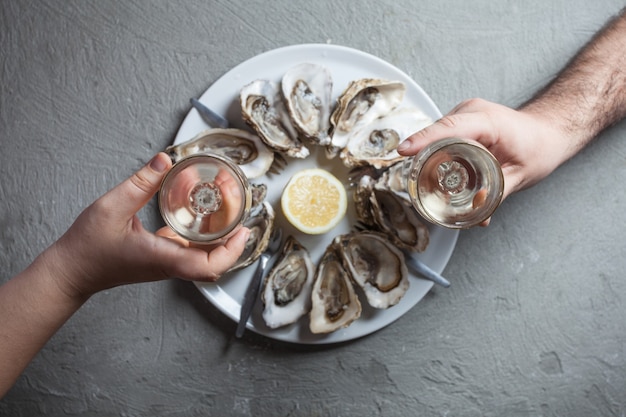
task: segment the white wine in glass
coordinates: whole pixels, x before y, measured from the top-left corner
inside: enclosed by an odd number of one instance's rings
[[[405,161],[405,171],[406,189],[416,210],[425,219],[433,223],[449,228],[468,228],[479,224],[489,218],[499,205],[502,199],[504,184],[503,174],[499,162],[486,148],[477,142],[464,139],[448,138],[431,143],[414,157]]]
[[[206,153],[189,156],[178,161],[166,175],[161,185],[158,196],[160,212],[166,224],[182,237],[192,242],[203,244],[217,243],[228,238],[238,230],[248,216],[251,204],[251,190],[246,176],[236,164],[226,157],[219,155]]]

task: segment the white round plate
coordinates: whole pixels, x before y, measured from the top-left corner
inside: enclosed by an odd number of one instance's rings
[[[214,111],[226,117],[233,127],[248,129],[242,119],[239,101],[239,91],[244,85],[257,79],[268,79],[279,81],[288,69],[302,62],[310,62],[324,65],[330,70],[333,80],[333,98],[337,97],[352,80],[362,78],[379,78],[402,81],[408,86],[403,105],[417,106],[435,120],[442,116],[440,111],[424,91],[405,73],[379,58],[351,48],[325,44],[305,44],[280,48],[256,56],[240,64],[221,77],[198,99]],[[347,341],[367,335],[388,325],[403,315],[421,300],[432,286],[432,282],[412,276],[409,291],[397,305],[385,310],[371,309],[364,300],[362,316],[348,327],[326,335],[311,334],[308,325],[308,316],[301,318],[298,322],[280,329],[269,329],[262,319],[262,302],[258,300],[247,323],[248,329],[273,339],[302,344],[326,344]],[[354,209],[350,203],[345,219],[332,231],[324,235],[312,236],[301,234],[286,221],[280,208],[280,197],[285,184],[295,172],[312,167],[321,167],[331,172],[347,185],[348,171],[338,159],[327,160],[322,149],[311,149],[311,155],[305,159],[289,159],[286,169],[279,175],[268,175],[250,182],[268,184],[268,199],[275,209],[277,226],[283,227],[285,235],[292,234],[308,248],[314,261],[318,261],[327,246],[335,236],[349,232],[355,223]],[[245,290],[256,266],[256,262],[247,268],[224,276],[215,283],[196,283],[197,287],[206,298],[227,316],[237,322]],[[445,267],[455,246],[459,231],[430,226],[430,242],[426,251],[419,254],[419,258],[434,270],[441,273]],[[202,120],[196,110],[192,109],[183,122],[175,138],[175,144],[186,141],[208,127]]]

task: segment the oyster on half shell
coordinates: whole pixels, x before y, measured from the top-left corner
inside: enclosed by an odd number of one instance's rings
[[[265,201],[252,208],[249,216],[242,225],[251,230],[243,252],[235,263],[228,271],[229,272],[247,267],[259,258],[261,254],[265,251],[269,243],[274,224],[275,214],[274,210],[269,202]]]
[[[417,214],[414,208],[407,203],[390,190],[383,188],[379,188],[375,186],[370,197],[374,222],[381,231],[385,232],[396,245],[407,250],[417,252],[422,252],[427,248],[429,241],[429,232],[428,228]]]
[[[357,219],[369,229],[384,232],[394,244],[403,249],[414,252],[423,252],[429,244],[429,229],[416,212],[410,203],[391,189],[387,188],[387,183],[379,179],[375,181],[371,176],[366,175],[361,177],[353,192],[353,197]]]
[[[411,135],[429,125],[434,121],[419,109],[411,107],[403,107],[395,110],[365,125],[348,135],[346,144],[342,149],[339,156],[346,167],[369,165],[379,168],[387,167],[404,158],[396,150],[399,144]]]
[[[316,145],[328,145],[330,141],[329,134],[332,87],[332,79],[330,71],[322,65],[310,63],[303,63],[289,69],[282,78],[281,86],[287,109],[294,126],[301,135]]]
[[[327,248],[318,265],[315,275],[311,298],[312,304],[310,315],[310,329],[312,333],[329,333],[348,326],[355,320],[359,318],[361,313],[361,306],[348,273],[343,266],[335,247],[332,243]]]
[[[327,148],[327,156],[334,157],[347,143],[349,135],[363,126],[395,109],[403,100],[406,88],[403,82],[367,78],[352,81],[337,99],[337,104],[330,118],[332,134],[331,144]]]
[[[392,165],[386,169],[382,170],[376,180],[376,188],[384,188],[392,192],[408,204],[411,205],[411,199],[406,188],[406,178],[407,172],[404,164],[409,162],[409,160],[405,158]]]
[[[384,309],[397,304],[409,289],[408,271],[404,262],[404,254],[392,244],[385,234],[369,231],[361,231],[338,236],[334,239],[333,244],[337,249],[344,266],[355,283],[362,288],[370,305],[375,308]]]
[[[207,152],[218,154],[229,158],[240,167],[246,176],[251,179],[260,177],[268,171],[274,160],[274,153],[263,143],[259,137],[244,130],[233,128],[216,128],[203,131],[191,139],[180,144],[167,147],[165,151],[170,157],[175,162],[189,155]]]
[[[307,249],[292,236],[288,236],[278,257],[272,268],[265,278],[261,295],[264,307],[262,315],[267,326],[271,328],[276,328],[293,323],[310,311],[311,307],[311,291],[315,268]]]
[[[298,134],[291,121],[285,106],[282,92],[278,83],[267,80],[256,80],[244,86],[240,92],[240,100],[242,116],[246,123],[254,129],[266,145],[275,150],[295,158],[304,158],[309,155],[309,151],[298,138]]]

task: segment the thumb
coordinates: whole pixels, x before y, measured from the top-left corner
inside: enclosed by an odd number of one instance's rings
[[[161,152],[154,156],[151,161],[135,173],[129,178],[114,188],[110,192],[111,196],[117,203],[118,209],[129,216],[133,215],[149,201],[159,189],[162,180],[165,175],[172,165],[171,159],[165,153]]]

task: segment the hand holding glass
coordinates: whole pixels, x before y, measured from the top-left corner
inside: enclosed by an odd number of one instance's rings
[[[251,204],[251,192],[249,184],[241,169],[226,157],[209,153],[194,155],[183,159],[176,163],[163,180],[159,193],[159,208],[166,223],[180,236],[192,242],[203,244],[214,244],[226,239],[239,229],[248,215]]]
[[[495,157],[483,146],[476,141],[454,138],[448,138],[431,143],[414,157],[406,160],[403,167],[403,176],[406,190],[414,207],[423,218],[433,223],[449,228],[467,228],[480,224],[489,218],[500,204],[503,195],[504,181],[500,165]]]

